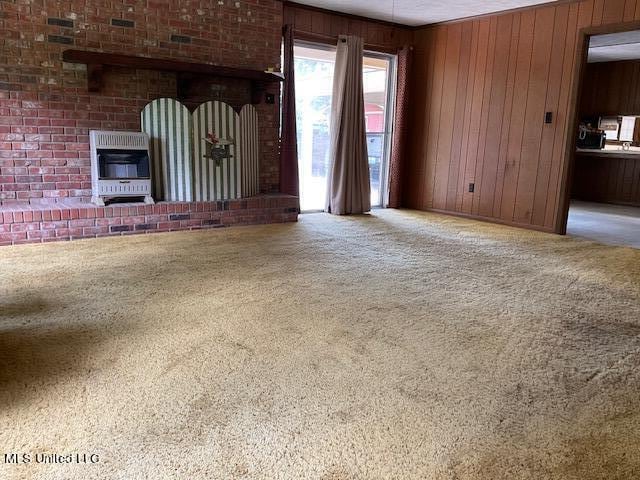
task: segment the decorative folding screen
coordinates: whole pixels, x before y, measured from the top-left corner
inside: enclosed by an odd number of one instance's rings
[[[241,153],[239,148],[240,136],[240,119],[231,106],[221,102],[212,101],[201,104],[193,113],[193,139],[195,167],[194,174],[194,192],[196,201],[241,198]],[[207,147],[205,138],[209,132],[213,132],[220,140],[231,142],[227,149],[231,157],[223,158],[217,163],[206,157]]]
[[[193,200],[192,191],[192,180],[191,115],[188,109],[178,101],[167,98],[162,98],[153,101],[144,108],[141,114],[142,131],[148,134],[150,139],[150,146],[153,195],[156,200],[189,201]]]
[[[258,119],[255,107],[246,104],[239,115],[226,103],[214,101],[201,104],[192,114],[178,101],[164,98],[153,101],[144,108],[141,115],[142,130],[150,135],[155,198],[173,201],[210,201],[240,198],[254,195],[259,192],[259,168]],[[229,156],[216,161],[208,156],[206,137],[211,132],[219,139],[230,144],[225,147]]]
[[[242,161],[241,171],[242,187],[243,196],[251,196],[259,193],[259,139],[258,134],[259,130],[257,110],[251,105],[244,105],[240,113],[240,154]]]

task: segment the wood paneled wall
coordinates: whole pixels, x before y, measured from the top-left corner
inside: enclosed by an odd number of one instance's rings
[[[304,37],[304,39],[313,39],[329,41],[339,35],[356,35],[364,39],[365,49],[384,51],[394,51],[402,46],[411,44],[413,40],[413,29],[381,21],[373,20],[329,11],[288,2],[284,2],[284,23],[293,25],[294,30],[298,37]]]
[[[579,154],[576,158],[572,191],[574,198],[588,201],[601,202],[625,205],[640,206],[640,155],[626,155],[614,156],[609,154],[599,155]]]
[[[580,110],[583,115],[640,115],[640,61],[625,61],[594,63],[587,65],[583,85],[580,106]]]
[[[585,0],[544,6],[466,21],[429,27],[416,31],[414,41],[415,51],[412,80],[413,108],[410,152],[404,188],[403,204],[412,208],[437,210],[489,219],[495,221],[551,231],[562,231],[564,211],[563,181],[569,166],[565,156],[567,137],[574,129],[569,118],[577,99],[575,77],[581,45],[579,32],[585,27],[640,20],[640,0]],[[553,111],[553,123],[544,124],[544,113]],[[474,193],[469,192],[469,183],[475,183]]]

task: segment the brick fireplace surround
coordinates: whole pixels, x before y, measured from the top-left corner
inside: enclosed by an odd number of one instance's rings
[[[223,227],[227,226],[272,223],[293,222],[297,220],[298,202],[296,197],[275,194],[222,202],[162,202],[154,205],[134,204],[116,204],[104,207],[97,207],[92,204],[60,201],[49,206],[29,206],[18,209],[10,207],[0,207],[0,246],[15,244],[44,242],[94,237]]]
[[[260,197],[226,202],[159,203],[154,206],[123,204],[100,208],[89,204],[90,186],[89,129],[140,131],[140,111],[151,100],[162,97],[178,97],[178,82],[175,73],[121,68],[107,68],[104,73],[102,90],[98,93],[88,93],[86,65],[63,63],[62,52],[67,49],[89,50],[206,63],[257,70],[280,67],[280,49],[283,8],[279,0],[226,0],[204,1],[154,0],[93,0],[87,1],[1,0],[0,29],[3,33],[0,70],[0,245],[116,234],[296,220],[297,199],[276,194],[279,180],[278,151],[278,104],[256,104],[260,123]],[[236,107],[249,102],[250,92],[241,81],[219,78],[208,99],[225,101]],[[279,86],[274,84],[268,88],[277,97]],[[199,97],[192,102],[202,103],[203,97]]]

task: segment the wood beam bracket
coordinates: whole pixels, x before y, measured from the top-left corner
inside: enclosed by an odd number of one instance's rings
[[[104,67],[102,64],[88,63],[87,66],[87,73],[88,91],[94,93],[100,92],[103,87],[103,77]]]

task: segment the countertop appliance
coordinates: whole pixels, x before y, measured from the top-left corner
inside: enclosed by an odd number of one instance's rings
[[[598,130],[589,129],[583,125],[581,125],[579,131],[576,147],[580,149],[603,149],[605,145],[606,137],[607,139],[605,132]]]
[[[621,118],[617,116],[611,116],[607,117],[601,117],[599,121],[599,130],[605,131],[606,139],[615,141],[619,140]]]

